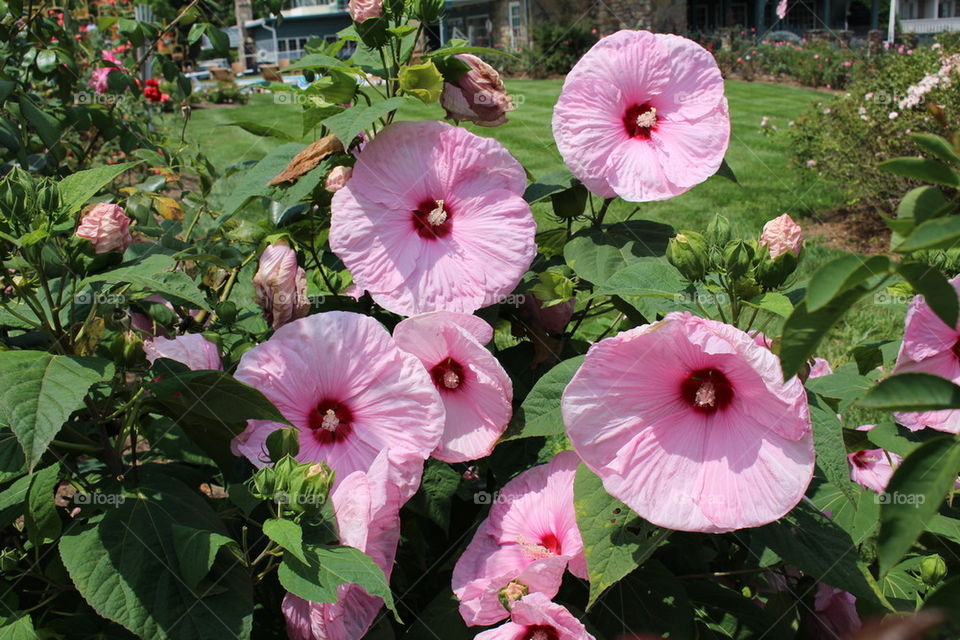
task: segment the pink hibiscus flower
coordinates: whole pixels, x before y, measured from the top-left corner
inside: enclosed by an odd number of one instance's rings
[[[553,133],[565,163],[592,193],[608,198],[617,196],[635,202],[667,199],[684,192],[713,175],[721,165],[730,135],[730,124],[721,73],[712,55],[693,41],[674,35],[624,30],[602,39],[587,52],[568,74],[553,114]]]
[[[766,524],[784,515],[799,502],[813,475],[814,451],[805,391],[798,377],[784,383],[778,358],[737,327],[675,311],[656,324],[641,326],[592,345],[583,364],[563,393],[561,407],[569,438],[583,461],[602,479],[605,489],[653,524],[683,531],[722,532]]]
[[[513,604],[510,613],[511,621],[494,629],[487,630],[477,635],[475,640],[595,640],[594,636],[587,632],[583,624],[564,607],[554,603],[542,593],[531,593],[524,596]]]
[[[367,471],[380,451],[388,448],[390,462],[403,471],[399,480],[405,501],[418,487],[423,462],[438,445],[443,426],[444,409],[430,376],[414,356],[400,350],[385,329],[371,317],[345,312],[328,312],[309,316],[280,327],[269,340],[244,353],[234,377],[260,390],[300,432],[298,461],[305,462],[326,462],[336,473],[337,482],[354,471]],[[266,465],[265,440],[270,433],[283,425],[267,421],[251,420],[246,430],[233,441],[234,454],[245,456],[258,467]]]
[[[210,341],[201,334],[184,334],[171,339],[163,337],[157,337],[144,341],[143,347],[147,360],[152,364],[159,358],[165,358],[177,361],[185,365],[192,370],[219,370],[223,368],[217,345]]]
[[[769,221],[764,225],[759,243],[760,247],[767,246],[771,260],[785,253],[790,253],[799,258],[803,245],[803,234],[802,229],[788,214],[784,213],[780,216]]]
[[[402,497],[395,483],[394,471],[385,452],[381,452],[373,462],[368,473],[356,471],[347,476],[331,494],[330,498],[334,511],[341,544],[354,547],[368,554],[385,573],[389,582],[400,533],[399,509]],[[336,603],[312,603],[289,593],[283,599],[282,610],[287,620],[288,637],[292,640],[360,640],[372,624],[383,604],[382,598],[367,594],[363,588],[354,584],[343,584],[338,587],[338,596]]]
[[[401,349],[416,356],[428,370],[444,404],[446,417],[443,435],[433,457],[448,462],[463,462],[488,456],[509,422],[512,412],[512,382],[500,363],[483,345],[492,338],[492,329],[486,322],[472,315],[444,312],[437,312],[409,318],[399,323],[394,330],[394,339]]]
[[[453,571],[452,587],[460,602],[459,612],[468,625],[489,625],[503,620],[509,614],[499,600],[503,590],[543,594],[548,598],[555,596],[560,586],[564,570],[568,566],[574,575],[586,579],[587,575],[580,533],[577,526],[573,503],[573,481],[579,461],[573,451],[563,451],[555,456],[551,462],[523,472],[506,484],[498,494],[485,521],[481,524]]]
[[[788,0],[779,0],[779,1],[776,7],[776,13],[778,20],[783,20],[786,16],[788,8]]]
[[[909,305],[906,316],[903,341],[893,373],[918,372],[939,376],[960,384],[960,322],[957,327],[950,328],[934,313],[921,296],[915,296]],[[934,429],[951,433],[960,433],[960,410],[942,410],[936,411],[895,413],[895,418],[899,423],[913,431],[928,427]],[[949,281],[960,296],[960,275]]]
[[[899,465],[902,459],[899,455],[887,452],[882,449],[871,449],[858,451],[847,455],[850,466],[850,479],[860,485],[879,493],[883,493],[894,471],[894,467]]]
[[[862,625],[855,606],[856,597],[851,594],[821,582],[817,586],[814,602],[814,612],[809,614],[816,628],[810,637],[819,638],[845,638],[858,631]]]
[[[360,154],[350,181],[333,196],[329,245],[348,267],[358,287],[369,292],[378,305],[403,316],[441,310],[468,313],[501,300],[515,288],[537,252],[534,237],[536,226],[529,206],[522,198],[527,180],[523,168],[499,143],[442,122],[397,122],[385,128]]]

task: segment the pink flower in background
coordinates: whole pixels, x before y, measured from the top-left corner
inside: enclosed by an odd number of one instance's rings
[[[918,372],[942,377],[960,384],[960,326],[951,328],[936,315],[921,296],[916,296],[910,301],[905,320],[904,337],[893,373]],[[942,410],[936,411],[895,413],[896,421],[913,431],[927,427],[951,433],[960,433],[960,410]],[[949,281],[960,296],[960,275]]]
[[[349,0],[348,6],[348,10],[351,17],[355,22],[362,22],[371,18],[376,18],[380,16],[382,11],[382,4],[383,0]]]
[[[879,493],[883,493],[893,474],[895,465],[899,465],[903,458],[897,455],[880,449],[858,451],[847,455],[850,466],[850,477],[853,482]]]
[[[783,20],[786,16],[788,8],[788,0],[779,0],[779,1],[776,7],[776,15],[779,20]]]
[[[861,622],[855,606],[856,597],[851,594],[821,582],[817,586],[814,603],[814,613],[808,614],[812,619],[817,631],[812,637],[819,638],[846,638],[860,629]]]
[[[257,303],[264,311],[267,322],[275,329],[291,321],[305,316],[309,311],[310,306],[306,293],[307,288],[305,270],[297,264],[297,253],[283,240],[279,240],[267,247],[261,256],[258,269],[253,279]]]
[[[411,315],[441,310],[468,313],[501,300],[515,288],[536,254],[534,235],[537,228],[529,206],[523,199],[527,176],[522,167],[499,142],[441,122],[398,122],[388,126],[361,152],[348,185],[333,195],[329,245],[348,267],[359,289],[368,291],[377,303],[396,314]]]
[[[550,599],[558,592],[565,566],[576,576],[586,579],[587,575],[581,539],[573,506],[573,481],[579,461],[573,451],[563,451],[555,456],[551,462],[523,472],[508,482],[496,496],[487,518],[480,526],[454,568],[452,586],[460,602],[460,613],[468,625],[489,625],[504,619],[509,614],[499,600],[503,589],[542,593]]]
[[[542,593],[531,593],[517,600],[512,606],[509,622],[496,628],[485,631],[477,635],[475,640],[595,640],[594,636],[587,632],[583,624],[564,607],[554,603]]]
[[[133,241],[132,235],[129,229],[130,219],[125,213],[124,209],[115,204],[99,203],[90,208],[82,217],[75,233],[76,236],[90,241],[96,254],[111,252],[124,253]]]
[[[336,166],[331,170],[326,179],[325,184],[325,190],[335,192],[343,188],[352,175],[353,169],[347,166]]]
[[[432,457],[451,463],[473,460],[489,455],[500,436],[506,428],[512,414],[512,381],[494,355],[482,345],[492,337],[492,328],[476,316],[446,312],[436,312],[409,318],[399,323],[394,330],[394,339],[401,349],[416,356],[428,371],[445,407],[446,419],[442,438]]]
[[[102,67],[92,70],[91,77],[88,86],[92,87],[97,94],[104,94],[108,88],[108,78],[110,73],[115,70],[113,67]]]
[[[122,68],[124,67],[123,63],[121,59],[117,57],[116,52],[112,50],[105,49],[101,51],[102,58],[108,63],[115,67]]]
[[[185,365],[192,370],[219,370],[223,368],[217,345],[210,341],[201,334],[184,334],[171,339],[163,337],[157,337],[144,341],[143,347],[147,360],[152,364],[159,358],[165,358],[177,361]]]
[[[416,491],[424,461],[437,446],[443,429],[444,409],[430,376],[415,357],[400,350],[385,329],[371,317],[345,312],[326,312],[301,319],[280,327],[269,340],[244,353],[234,377],[260,390],[300,432],[300,462],[326,462],[336,473],[337,482],[354,471],[367,471],[380,450],[388,449],[390,463],[402,472],[402,494],[405,501]],[[233,450],[260,467],[266,463],[265,440],[270,433],[283,425],[267,421],[251,420],[246,430],[233,441]]]
[[[391,475],[394,473],[385,450],[377,456],[368,472],[356,471],[345,477],[330,495],[341,543],[367,553],[384,572],[389,582],[400,534],[399,511],[402,497]],[[283,598],[282,609],[287,621],[288,637],[292,640],[360,640],[374,621],[383,604],[381,598],[367,594],[363,588],[354,584],[342,584],[337,589],[337,603],[311,603],[290,593]]]
[[[730,124],[721,73],[712,55],[699,45],[680,36],[625,30],[606,37],[590,49],[568,74],[553,114],[553,133],[565,163],[592,193],[608,198],[616,196],[636,202],[668,199],[684,192],[713,175],[721,165],[730,136]]]
[[[469,54],[460,54],[453,57],[469,65],[470,70],[454,82],[445,82],[440,101],[446,112],[446,117],[458,121],[470,121],[482,126],[498,126],[507,122],[506,113],[516,108],[506,90],[498,72],[491,66],[475,55]]]
[[[803,245],[803,230],[788,214],[784,213],[780,216],[767,222],[764,226],[761,235],[759,246],[767,246],[771,258],[775,259],[785,253],[790,253],[799,258]]]
[[[675,311],[656,324],[641,326],[594,344],[563,394],[561,407],[568,435],[580,458],[602,479],[605,489],[655,525],[683,531],[720,532],[763,525],[781,517],[799,502],[813,475],[814,453],[805,391],[798,377],[784,383],[778,358],[737,327]]]

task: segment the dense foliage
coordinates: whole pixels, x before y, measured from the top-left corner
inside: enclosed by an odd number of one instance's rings
[[[516,108],[492,65],[498,53],[453,42],[436,51],[414,52],[422,30],[410,21],[434,22],[442,2],[353,1],[353,23],[333,44],[315,40],[291,70],[305,74],[310,86],[268,85],[279,103],[302,105],[302,131],[317,138],[307,146],[258,121],[230,123],[273,143],[267,156],[219,176],[200,152],[150,118],[159,102],[188,106],[191,87],[170,59],[151,51],[157,36],[187,17],[189,6],[165,26],[109,20],[90,43],[76,26],[10,2],[2,21],[4,173],[0,186],[0,638],[338,638],[619,640],[643,633],[676,638],[875,638],[860,620],[955,637],[960,623],[960,515],[951,503],[960,470],[960,375],[957,283],[926,260],[959,240],[960,141],[941,110],[941,134],[892,132],[910,158],[887,158],[881,169],[919,184],[900,200],[889,257],[844,255],[801,280],[796,267],[806,256],[802,230],[779,210],[749,237],[735,237],[721,215],[690,231],[643,219],[607,219],[615,198],[640,203],[674,197],[707,180],[737,180],[724,158],[731,130],[721,74],[709,53],[687,39],[624,30],[600,40],[574,65],[555,110],[553,131],[566,167],[531,177],[500,143],[455,125],[498,126]],[[905,337],[850,346],[850,362],[836,367],[816,356],[820,342],[857,301],[914,293]],[[452,123],[399,121],[398,110],[411,102],[440,103]],[[189,35],[222,44],[223,33],[198,20]],[[211,188],[229,179],[232,186],[222,204],[210,201]],[[169,84],[141,81],[146,64]],[[98,98],[78,105],[71,92],[89,90]],[[868,410],[874,425],[854,420]]]

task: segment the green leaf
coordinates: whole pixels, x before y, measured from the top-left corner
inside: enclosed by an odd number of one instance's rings
[[[309,561],[304,553],[303,544],[303,532],[301,526],[294,521],[281,518],[270,518],[263,523],[263,533],[271,540],[295,557],[301,564],[308,565]]]
[[[59,480],[60,464],[56,463],[32,474],[26,500],[26,507],[24,511],[24,519],[29,539],[34,546],[38,547],[48,540],[55,540],[61,533],[61,521],[54,500],[55,491]]]
[[[43,73],[48,73],[54,70],[57,65],[57,56],[55,51],[49,49],[45,49],[37,52],[36,60],[37,68]]]
[[[563,391],[583,362],[585,356],[577,356],[557,364],[537,381],[524,400],[519,410],[515,412],[510,426],[502,436],[500,441],[504,441],[537,436],[550,436],[564,433],[565,429],[560,409],[560,399]]]
[[[226,33],[218,29],[211,24],[205,24],[205,28],[204,30],[212,45],[214,50],[219,54],[223,56],[229,56],[230,52],[229,39]]]
[[[449,464],[433,459],[428,459],[425,465],[420,489],[409,506],[421,512],[429,519],[446,532],[448,531],[450,522],[450,502],[460,486],[462,475]]]
[[[237,543],[229,537],[223,534],[173,523],[171,527],[171,531],[175,552],[178,559],[178,565],[183,581],[189,589],[196,590],[201,581],[208,575],[214,564],[219,550],[226,546],[236,547]]]
[[[811,393],[808,396],[817,464],[828,481],[835,485],[852,504],[856,505],[858,493],[850,481],[850,474],[843,436],[843,428],[834,411],[815,394]]]
[[[654,302],[656,310],[665,309],[675,305],[678,293],[686,288],[687,282],[676,268],[664,261],[652,259],[635,262],[611,275],[603,284],[597,285],[593,294],[600,295],[620,296],[646,316],[652,315],[648,300],[639,300],[646,298],[657,298]]]
[[[915,432],[896,424],[892,419],[877,422],[875,427],[866,433],[868,439],[874,446],[899,455],[905,457],[926,442],[936,437],[940,437],[942,432],[926,429]]]
[[[407,97],[394,97],[383,101],[375,103],[371,106],[365,106],[357,105],[325,120],[324,124],[343,144],[346,149],[360,132],[370,126],[377,120],[407,103]]]
[[[94,283],[119,284],[129,284],[137,289],[160,295],[174,302],[181,301],[201,309],[211,310],[203,294],[192,279],[184,271],[174,270],[177,261],[165,254],[151,254],[145,258],[118,268],[88,277],[81,284],[80,288]]]
[[[948,166],[938,161],[922,158],[906,158],[898,158],[882,162],[878,166],[879,168],[893,173],[920,181],[938,184],[955,188],[960,187],[960,175]]]
[[[30,614],[27,613],[11,612],[4,611],[0,616],[0,640],[38,640],[39,637],[36,632]]]
[[[287,167],[291,160],[304,149],[303,143],[287,143],[275,148],[243,174],[241,183],[227,198],[223,208],[226,214],[218,219],[218,225],[222,224],[251,199],[260,196],[279,202],[288,207],[310,196],[315,187],[330,169],[326,159],[310,172],[299,178],[293,186],[268,186],[268,182]]]
[[[61,210],[64,215],[68,215],[80,210],[85,203],[103,188],[124,172],[141,163],[141,161],[110,165],[106,165],[74,173],[61,180],[58,185],[62,205]]]
[[[368,555],[352,547],[342,546],[325,547],[309,545],[304,549],[309,562],[304,564],[293,556],[285,554],[278,571],[278,577],[281,585],[290,592],[312,602],[326,602],[331,603],[337,601],[337,587],[342,584],[356,584],[362,587],[368,594],[382,598],[399,623],[399,615],[396,610],[392,594],[383,571]]]
[[[925,529],[928,521],[937,513],[946,495],[952,488],[960,471],[960,442],[951,436],[943,436],[932,440],[919,447],[906,457],[895,471],[884,492],[880,513],[880,531],[878,541],[878,560],[881,576],[885,574],[900,561]]]
[[[836,297],[872,277],[888,273],[890,269],[890,260],[884,256],[873,256],[865,259],[857,255],[847,255],[831,261],[819,268],[810,279],[806,293],[806,307],[808,311],[815,312],[828,304]]]
[[[740,184],[737,178],[732,169],[727,162],[728,161],[724,158],[718,170],[714,175],[716,176],[725,178],[739,185]]]
[[[23,450],[13,433],[4,429],[0,431],[0,484],[6,483],[19,477],[26,473],[26,462],[24,457]]]
[[[751,301],[747,301],[746,304],[774,314],[783,318],[788,318],[793,311],[794,305],[786,295],[778,292],[768,292]]]
[[[462,53],[481,54],[510,58],[516,60],[520,59],[515,55],[501,50],[485,47],[471,46],[465,45],[455,45],[449,46],[426,53],[424,57],[430,58],[442,55],[454,56]]]
[[[576,180],[573,175],[566,167],[549,173],[529,185],[526,189],[524,195],[524,199],[530,204],[544,200],[553,195],[564,191],[571,188]]]
[[[949,380],[928,374],[911,372],[894,375],[882,381],[856,403],[866,408],[888,411],[913,412],[960,408],[960,388]]]
[[[113,374],[113,365],[104,359],[57,355],[36,351],[0,351],[0,423],[11,429],[22,446],[28,466],[33,469],[72,412],[81,407],[88,390],[95,383],[110,379]]]
[[[174,367],[179,363],[161,359],[154,363],[150,376],[159,380],[147,385],[152,395],[151,403],[156,406],[157,411],[174,419],[194,442],[223,469],[231,468],[235,459],[229,449],[229,442],[244,430],[248,420],[264,420],[286,425],[290,424],[261,392],[223,372],[210,370],[182,371]]]
[[[937,135],[922,133],[915,133],[910,136],[925,152],[945,162],[953,164],[960,163],[960,158],[950,143],[945,139]]]
[[[806,385],[809,390],[821,396],[839,401],[838,406],[841,412],[873,388],[874,382],[868,378],[859,374],[855,366],[851,364],[845,364],[839,368],[832,374],[806,380]]]
[[[325,102],[335,105],[350,103],[354,99],[358,86],[356,77],[350,73],[337,69],[331,69],[325,75],[314,82],[310,89],[311,93],[316,92]]]
[[[426,104],[437,102],[443,89],[444,79],[434,63],[429,60],[425,63],[404,66],[399,73],[399,86],[401,90],[414,96]]]
[[[937,217],[918,225],[905,239],[893,249],[900,254],[925,249],[948,249],[953,247],[960,238],[960,216]]]
[[[954,205],[946,200],[940,188],[930,186],[923,186],[911,190],[902,198],[897,210],[898,220],[913,220],[918,224],[930,219],[938,217],[949,211]]]
[[[901,263],[897,268],[898,272],[913,288],[918,293],[923,295],[926,302],[942,321],[950,327],[956,326],[960,307],[956,290],[940,272],[926,264],[915,262],[913,263]]]
[[[154,464],[139,467],[139,483],[135,493],[127,493],[123,502],[107,510],[101,518],[70,527],[59,540],[60,555],[74,585],[86,601],[98,614],[123,626],[139,637],[160,640],[206,640],[226,637],[246,640],[250,638],[253,609],[251,580],[246,570],[233,559],[222,559],[216,562],[208,581],[195,590],[188,586],[178,570],[180,563],[175,540],[174,524],[227,536],[225,528],[203,498]]]
[[[19,95],[19,101],[21,112],[34,130],[35,130],[46,147],[51,149],[59,144],[61,137],[61,123],[52,116],[38,108],[31,100],[24,95]]]
[[[656,637],[691,639],[696,637],[693,627],[695,614],[687,595],[687,583],[693,581],[681,581],[656,559],[650,559],[642,566],[608,589],[597,601],[589,620],[597,627],[597,638],[615,639]],[[624,635],[624,630],[644,633],[638,636]]]
[[[247,132],[260,137],[270,137],[289,142],[294,142],[298,141],[294,137],[277,127],[264,123],[241,120],[219,124],[218,126],[234,126],[242,129]]]
[[[839,322],[849,308],[868,292],[864,287],[858,286],[832,299],[830,303],[814,312],[809,312],[805,305],[798,305],[784,324],[780,350],[781,365],[785,379],[789,379],[800,371],[814,352],[819,344],[832,327]]]
[[[583,548],[589,576],[590,591],[587,609],[591,608],[605,590],[619,581],[645,562],[670,534],[669,530],[656,527],[638,517],[626,505],[607,494],[600,479],[581,463],[577,470],[574,485],[574,502],[578,525],[583,541]]]
[[[191,45],[194,44],[200,40],[203,34],[206,27],[206,23],[198,23],[193,24],[190,29],[187,38],[187,43]]]
[[[596,285],[604,284],[612,275],[628,266],[645,258],[664,256],[670,238],[675,234],[673,228],[667,225],[651,221],[637,220],[603,225],[598,228],[593,227],[577,233],[564,247],[564,257],[567,264],[581,277]]]
[[[858,608],[863,607],[865,612],[878,612],[884,608],[889,608],[877,584],[864,563],[859,560],[856,546],[850,535],[815,508],[803,500],[788,514],[776,522],[751,530],[752,537],[798,569],[832,586],[850,592],[858,598]]]
[[[329,56],[321,54],[312,53],[304,56],[283,70],[287,71],[328,68],[333,69],[352,69],[352,66],[339,59]]]
[[[926,597],[922,607],[923,611],[935,610],[948,616],[950,627],[949,631],[955,633],[960,627],[960,576],[955,576],[945,581],[933,592]],[[946,632],[949,630],[942,628],[938,628],[938,632]]]

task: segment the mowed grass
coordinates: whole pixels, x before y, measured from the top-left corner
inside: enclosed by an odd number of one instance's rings
[[[728,81],[726,87],[733,127],[726,159],[737,176],[739,185],[717,176],[671,200],[637,205],[617,201],[608,214],[608,220],[619,220],[627,216],[663,221],[679,229],[703,230],[715,212],[728,217],[736,234],[745,237],[756,236],[766,221],[786,211],[805,225],[816,221],[818,213],[837,208],[843,201],[838,188],[809,171],[791,166],[784,129],[808,107],[826,95],[813,90],[768,84]],[[280,141],[258,137],[226,123],[244,120],[275,127],[304,142],[313,141],[315,133],[302,134],[300,106],[275,104],[270,94],[255,94],[248,105],[228,108],[195,109],[186,130],[187,138],[201,148],[221,171],[236,163],[260,159]],[[476,134],[498,138],[535,178],[562,167],[562,162],[551,132],[552,111],[563,82],[556,80],[507,80],[507,86],[518,106],[505,125],[494,129],[467,125]],[[821,351],[832,363],[849,362],[849,349],[859,343],[893,338],[900,333],[905,305],[877,304],[869,298],[851,311],[838,328],[829,335]],[[841,252],[824,246],[821,238],[809,238],[798,278],[803,279],[827,260],[837,257]],[[442,118],[443,112],[439,105],[412,105],[400,110],[399,119]],[[547,204],[533,207],[541,230],[556,226]],[[764,134],[759,123],[766,116],[782,133]],[[224,180],[221,189],[229,191],[232,180]],[[768,330],[775,335],[780,329],[771,325]]]

